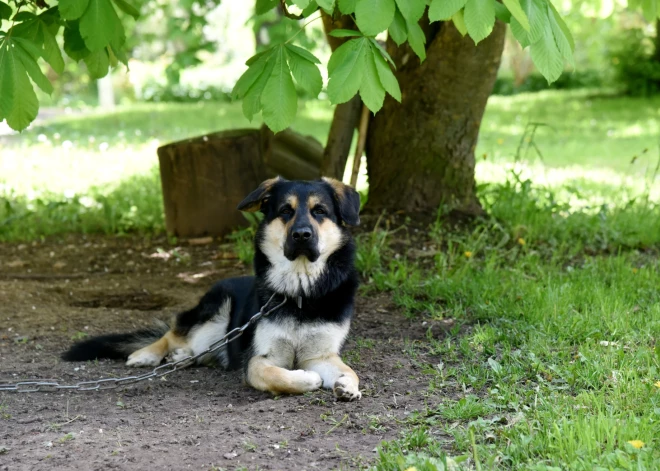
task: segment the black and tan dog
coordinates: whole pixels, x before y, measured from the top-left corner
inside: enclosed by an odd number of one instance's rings
[[[332,388],[336,397],[342,400],[355,400],[361,397],[356,373],[341,361],[339,353],[349,331],[358,279],[354,265],[354,244],[347,227],[359,224],[360,197],[354,189],[338,181],[326,178],[312,182],[292,181],[276,178],[263,183],[240,203],[238,210],[254,212],[261,211],[264,215],[255,239],[254,276],[227,279],[217,282],[193,309],[178,314],[171,328],[165,327],[133,333],[101,336],[74,345],[62,358],[69,361],[83,361],[98,358],[127,359],[128,366],[156,366],[166,357],[175,360],[200,353],[230,330],[246,323],[275,292],[277,303],[287,296],[287,303],[267,317],[260,320],[241,337],[216,353],[202,358],[203,363],[216,364],[227,369],[244,368],[246,383],[257,389],[274,393],[302,393],[323,387]]]

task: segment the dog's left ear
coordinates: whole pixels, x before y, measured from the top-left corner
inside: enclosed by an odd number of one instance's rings
[[[260,210],[263,202],[268,198],[273,187],[282,178],[278,177],[266,180],[260,184],[258,188],[251,192],[244,200],[240,202],[237,208],[238,210],[248,212],[256,212]]]
[[[353,188],[340,181],[327,177],[323,177],[323,181],[330,185],[333,191],[335,199],[338,203],[340,215],[343,222],[351,226],[356,226],[360,224],[359,212],[360,208],[360,194]]]

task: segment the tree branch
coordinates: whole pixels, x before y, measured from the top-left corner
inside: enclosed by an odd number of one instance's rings
[[[289,12],[285,0],[280,0],[280,4],[284,15],[288,18],[295,20],[300,20],[304,18],[304,16],[300,15],[296,15],[292,13]]]

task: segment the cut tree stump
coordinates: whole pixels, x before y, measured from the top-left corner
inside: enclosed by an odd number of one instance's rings
[[[314,179],[320,177],[320,166],[323,154],[323,146],[313,138],[288,130],[275,135],[266,128],[229,130],[165,145],[158,149],[158,153],[165,212],[166,228],[169,234],[182,237],[221,236],[240,226],[247,226],[247,221],[236,208],[240,201],[266,179],[279,175],[288,179]]]

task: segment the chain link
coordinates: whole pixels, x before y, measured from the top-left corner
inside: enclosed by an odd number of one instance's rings
[[[118,378],[107,378],[89,381],[84,381],[69,385],[63,385],[53,381],[25,381],[14,383],[0,383],[0,391],[26,392],[52,392],[62,390],[91,391],[114,389],[120,386],[127,385],[155,378],[161,377],[192,365],[195,361],[204,356],[217,351],[238,338],[252,325],[262,318],[267,316],[284,305],[287,300],[286,296],[281,303],[266,311],[267,308],[277,293],[273,294],[263,307],[245,324],[226,333],[224,337],[211,344],[206,350],[194,356],[189,356],[180,360],[157,366],[151,371],[143,374]]]

